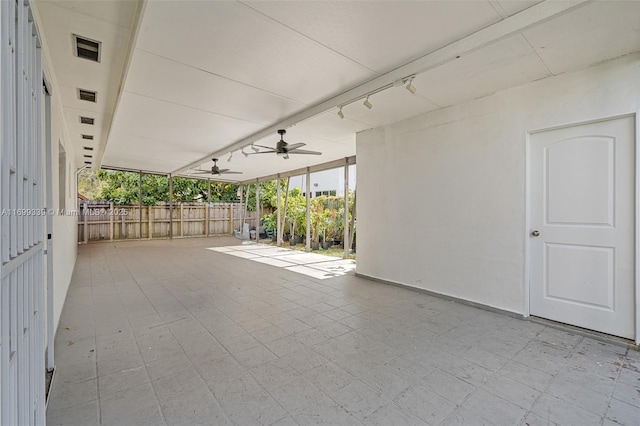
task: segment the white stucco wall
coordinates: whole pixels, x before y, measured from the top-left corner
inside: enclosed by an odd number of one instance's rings
[[[422,115],[387,126],[362,132],[357,135],[358,187],[358,254],[357,273],[417,287],[518,313],[525,313],[526,215],[526,132],[636,112],[640,107],[640,54],[633,54],[574,73],[553,77],[496,93],[490,96]],[[421,93],[428,97],[428,88],[421,88]]]
[[[53,189],[53,205],[46,207],[58,210],[64,208],[75,210],[77,203],[77,184],[75,178],[75,172],[77,168],[74,151],[62,114],[62,105],[59,97],[62,89],[56,85],[51,72],[51,65],[46,54],[43,58],[43,67],[48,78],[48,82],[52,85],[51,108],[51,117],[52,181],[47,183]],[[53,250],[54,312],[54,330],[57,330],[64,302],[66,298],[75,264],[77,251],[77,216],[65,216],[56,214],[53,218]],[[59,144],[62,144],[66,152],[66,181],[64,185],[66,189],[66,206],[61,206],[59,199]]]

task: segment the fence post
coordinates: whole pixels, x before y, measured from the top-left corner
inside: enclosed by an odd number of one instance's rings
[[[152,217],[153,213],[153,206],[149,205],[148,208],[148,235],[149,239],[152,239],[153,219]]]
[[[181,201],[180,206],[180,236],[183,237],[184,235],[184,223],[183,219],[184,213],[183,203]]]
[[[84,217],[84,227],[83,225],[84,241],[86,243],[88,243],[89,238],[88,233],[88,210],[87,203],[85,200],[84,205],[84,210],[83,208]]]
[[[114,206],[113,202],[110,202],[109,221],[109,231],[110,241],[113,241],[114,237]]]

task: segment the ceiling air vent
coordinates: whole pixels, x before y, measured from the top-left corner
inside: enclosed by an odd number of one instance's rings
[[[83,124],[94,125],[94,118],[82,116],[80,116],[80,122]]]
[[[82,100],[96,103],[97,101],[97,92],[88,90],[78,89],[79,91],[79,96],[80,100]]]
[[[91,151],[93,150],[93,147],[84,146],[83,148],[86,150]]]
[[[92,155],[86,154],[83,156],[86,158],[92,158]]]
[[[76,49],[75,50],[77,57],[97,62],[100,62],[100,49],[101,43],[96,41],[91,40],[77,35],[74,35]]]
[[[94,138],[94,136],[92,135],[82,134],[82,139],[85,140],[93,140]]]
[[[88,165],[91,165],[92,164],[91,161],[85,161],[84,163]]]

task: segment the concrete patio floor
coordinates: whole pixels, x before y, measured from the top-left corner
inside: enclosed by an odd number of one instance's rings
[[[80,246],[75,271],[55,343],[56,372],[47,412],[49,425],[227,425],[419,425],[483,424],[508,425],[640,425],[640,354],[634,350],[400,288],[368,281],[349,273],[326,280],[207,248],[239,245],[234,238],[196,239],[103,243]]]

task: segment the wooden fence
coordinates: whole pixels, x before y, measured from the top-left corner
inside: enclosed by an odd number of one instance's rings
[[[207,209],[207,203],[175,203],[172,208],[168,203],[151,206],[119,206],[111,203],[88,201],[82,201],[79,206],[78,235],[78,242],[112,240],[168,238],[173,232],[173,238],[202,236],[233,235],[234,231],[241,228],[242,216],[245,207],[239,203],[210,203]],[[252,228],[256,226],[256,211],[247,211],[245,221]],[[271,213],[271,209],[261,209],[260,215]]]

